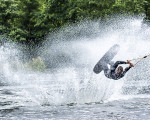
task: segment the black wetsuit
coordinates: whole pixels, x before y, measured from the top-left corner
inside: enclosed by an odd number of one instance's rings
[[[117,75],[115,72],[115,71],[119,64],[128,64],[126,62],[122,61],[117,61],[114,65],[112,62],[108,64],[112,65],[111,66],[111,69],[108,68],[107,64],[104,64],[103,67],[104,72],[105,76],[111,79],[117,80],[123,77],[124,77],[124,76],[126,73],[131,67],[126,67],[125,69],[121,74]]]

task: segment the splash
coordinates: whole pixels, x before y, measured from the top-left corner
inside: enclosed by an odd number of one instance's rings
[[[6,84],[13,92],[19,96],[17,100],[21,100],[21,104],[34,105],[34,104],[45,105],[64,105],[73,103],[74,104],[80,104],[96,102],[100,102],[108,100],[119,99],[123,96],[128,95],[149,94],[149,84],[150,86],[149,77],[149,58],[145,59],[142,61],[129,71],[123,79],[116,81],[109,79],[104,76],[102,71],[99,75],[93,73],[92,69],[95,64],[111,46],[115,44],[119,44],[121,49],[114,59],[114,61],[119,60],[126,60],[144,56],[150,53],[150,40],[149,42],[150,34],[150,28],[142,23],[142,18],[128,18],[124,19],[116,19],[111,20],[104,24],[103,22],[99,21],[88,21],[80,23],[76,25],[67,26],[61,30],[48,36],[46,41],[43,45],[38,51],[38,55],[43,59],[48,69],[44,72],[29,71],[25,69],[19,69],[15,70],[10,67],[14,64],[10,61],[17,61],[17,63],[21,63],[23,66],[23,62],[18,56],[25,56],[22,52],[18,50],[18,46],[10,44],[6,46],[1,46],[0,51],[1,59],[0,57],[1,73],[1,82],[5,88]]]

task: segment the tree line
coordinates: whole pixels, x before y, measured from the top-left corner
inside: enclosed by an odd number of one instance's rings
[[[45,36],[49,33],[59,29],[65,25],[72,23],[76,23],[80,21],[85,19],[89,19],[93,20],[98,19],[105,20],[110,18],[111,16],[120,14],[123,15],[138,15],[144,13],[145,15],[145,20],[148,21],[150,20],[150,1],[148,0],[0,0],[0,32],[1,34],[9,36],[14,42],[17,42],[25,44],[37,44],[42,41],[43,41]]]

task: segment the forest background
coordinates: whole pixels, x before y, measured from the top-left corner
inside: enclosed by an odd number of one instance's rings
[[[144,14],[144,21],[149,22],[150,20],[150,1],[148,0],[0,0],[0,34],[4,36],[9,36],[13,42],[29,45],[39,44],[45,40],[45,36],[64,27],[65,25],[74,24],[86,19],[91,20],[95,20],[99,19],[103,21],[107,20],[113,16],[114,15],[137,15]]]

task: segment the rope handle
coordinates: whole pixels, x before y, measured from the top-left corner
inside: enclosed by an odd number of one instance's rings
[[[139,58],[128,60],[126,61],[130,63],[132,61],[140,59],[140,60],[135,63],[134,66],[136,65],[145,58],[149,56],[150,56],[150,54],[147,55],[141,58]]]

